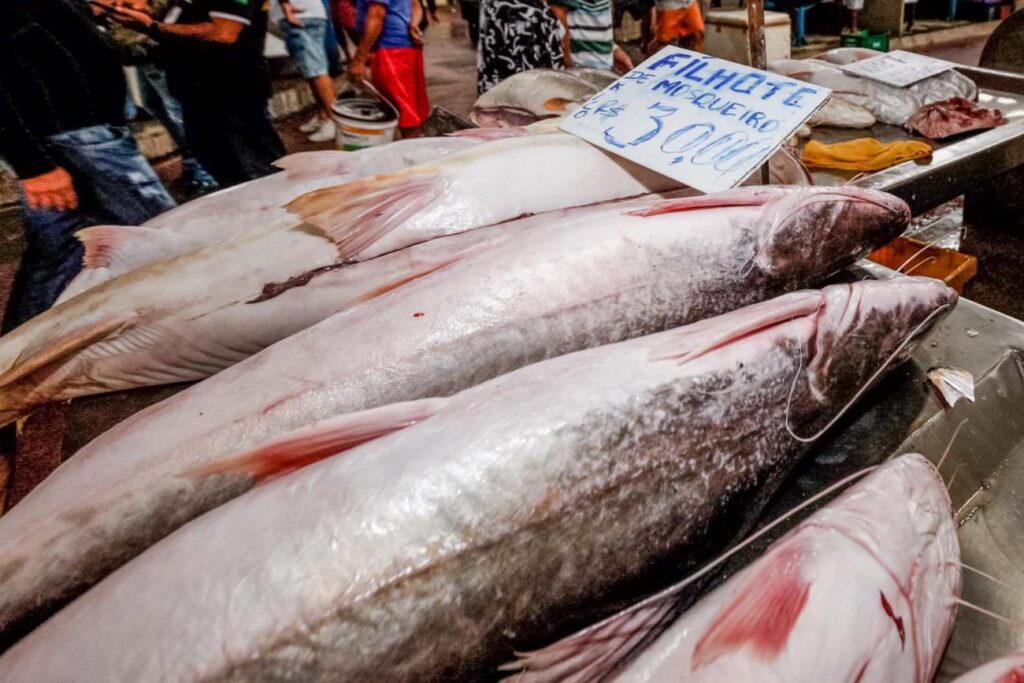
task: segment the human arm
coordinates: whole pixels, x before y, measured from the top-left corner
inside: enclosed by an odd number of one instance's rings
[[[550,7],[553,14],[560,23],[562,27],[562,35],[561,39],[563,52],[563,63],[566,70],[574,66],[571,54],[571,37],[569,33],[568,22],[568,14],[570,10],[568,7],[560,4],[552,3]]]
[[[285,19],[289,24],[298,28],[302,28],[304,25],[299,15],[303,12],[300,8],[296,8],[289,0],[276,0],[278,1]]]
[[[39,92],[19,78],[4,78],[16,70],[27,68],[20,65],[20,59],[4,50],[0,57],[4,68],[0,70],[0,152],[13,167],[26,202],[32,208],[50,208],[60,210],[69,210],[77,207],[78,201],[71,177],[66,170],[58,166],[47,150],[44,140],[32,129],[30,116],[22,112],[39,110],[37,105],[32,105],[32,100],[40,98]]]
[[[367,10],[362,36],[348,68],[349,77],[356,81],[362,81],[365,77],[366,63],[371,51],[382,33],[387,11],[387,5],[377,2],[371,2]]]
[[[634,65],[628,53],[622,48],[615,43],[613,50],[613,69],[618,75],[623,75],[633,69]]]
[[[421,46],[424,44],[424,38],[422,30],[420,26],[422,22],[424,14],[423,7],[420,0],[410,0],[411,8],[411,16],[409,28],[409,35],[414,45]]]
[[[147,34],[159,42],[183,42],[188,43],[203,42],[213,44],[230,45],[237,42],[246,22],[241,18],[230,18],[223,16],[211,16],[210,21],[192,24],[169,24],[156,21],[147,11],[136,9],[132,6],[139,6],[137,0],[121,0],[119,4],[111,11],[110,18],[127,27]]]

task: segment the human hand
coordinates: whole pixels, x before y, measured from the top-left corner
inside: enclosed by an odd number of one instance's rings
[[[366,72],[366,59],[357,54],[353,56],[348,65],[347,74],[350,80],[355,83],[359,83],[365,80]]]
[[[304,24],[299,16],[303,11],[302,9],[296,8],[289,2],[282,2],[281,7],[286,21],[291,25],[298,28],[302,28]]]
[[[616,43],[613,50],[613,70],[619,75],[623,75],[633,69],[634,65],[628,53]]]
[[[121,6],[117,6],[109,15],[112,20],[125,27],[145,34],[156,21],[150,15],[145,12],[136,10]]]
[[[58,167],[52,171],[20,181],[22,191],[30,208],[37,209],[49,208],[61,211],[69,211],[78,208],[78,200],[71,177],[65,169]]]
[[[412,41],[415,46],[424,46],[424,36],[422,30],[418,24],[410,24],[409,29],[409,34]]]

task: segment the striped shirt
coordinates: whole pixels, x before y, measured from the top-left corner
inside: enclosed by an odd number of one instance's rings
[[[569,11],[567,17],[572,62],[574,66],[589,67],[611,70],[613,65],[613,27],[612,0],[552,0],[553,3],[566,7]]]

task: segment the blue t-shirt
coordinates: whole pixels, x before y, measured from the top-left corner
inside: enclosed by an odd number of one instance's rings
[[[357,0],[356,11],[357,11],[356,24],[357,31],[361,34],[364,28],[367,12],[371,3],[378,3],[386,6],[387,12],[383,28],[374,49],[385,48],[410,48],[415,47],[409,35],[409,28],[411,20],[411,3],[419,0]]]

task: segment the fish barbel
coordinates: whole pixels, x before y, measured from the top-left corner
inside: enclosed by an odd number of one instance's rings
[[[518,683],[598,681],[629,657],[633,660],[607,679],[620,683],[752,681],[787,683],[929,683],[938,666],[953,627],[961,584],[960,555],[951,502],[944,483],[933,465],[921,455],[908,454],[885,463],[771,545],[764,555],[703,598],[666,628],[660,623],[676,596],[672,590],[627,610],[578,635],[527,656],[519,665],[528,668]],[[645,643],[644,632],[657,634],[662,627],[666,630]]]
[[[53,617],[0,658],[5,683],[79,681],[469,680],[490,675],[517,648],[550,640],[607,613],[612,606],[670,567],[690,566],[722,548],[761,491],[785,476],[807,445],[792,435],[809,436],[829,422],[888,361],[907,357],[917,336],[956,301],[956,293],[937,280],[903,278],[800,291],[681,328],[539,362],[446,398],[396,404],[328,420],[209,468],[194,477],[272,476],[359,442],[367,442],[270,482],[204,516],[155,545]]]
[[[528,219],[530,227],[509,223],[429,242],[352,268],[382,268],[384,276],[371,277],[375,290],[353,287],[365,301],[121,422],[74,455],[0,520],[0,628],[6,628],[77,594],[179,525],[251,487],[255,481],[241,477],[197,480],[181,476],[220,457],[322,419],[398,401],[451,394],[531,362],[664,329],[743,306],[785,291],[808,286],[902,232],[910,216],[906,204],[891,195],[852,187],[810,188],[754,187],[701,197],[639,200]]]

